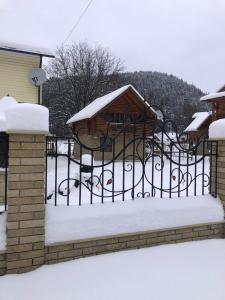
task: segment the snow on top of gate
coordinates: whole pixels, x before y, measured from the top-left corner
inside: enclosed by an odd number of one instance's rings
[[[96,99],[80,111],[77,113],[67,121],[67,124],[69,124],[93,117],[94,115],[110,103],[129,89],[132,89],[138,96],[146,105],[146,106],[150,106],[149,105],[134,87],[130,84],[125,86],[124,86],[110,93]],[[151,106],[151,110],[155,112],[153,108]]]
[[[196,113],[192,116],[193,120],[185,130],[184,132],[197,131],[202,124],[212,115],[212,112],[198,112]]]

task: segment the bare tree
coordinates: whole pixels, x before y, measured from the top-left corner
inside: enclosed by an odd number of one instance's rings
[[[48,103],[51,111],[51,105],[53,111],[54,119],[59,118],[65,120],[88,104],[97,97],[101,96],[107,90],[113,89],[118,80],[117,79],[119,74],[123,68],[122,65],[121,60],[117,58],[107,49],[103,48],[100,46],[92,47],[85,43],[74,44],[68,47],[60,47],[57,49],[56,58],[46,68],[50,78],[49,82],[57,93],[57,98],[52,105]],[[57,117],[55,114],[57,111]]]

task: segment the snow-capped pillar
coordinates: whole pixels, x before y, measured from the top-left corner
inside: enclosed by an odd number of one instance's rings
[[[48,112],[46,108],[40,107],[40,110],[38,105],[25,106],[25,112],[20,111],[15,112],[11,115],[13,122],[7,124],[7,131],[9,135],[9,157],[8,162],[9,166],[8,185],[8,203],[7,226],[7,260],[6,265],[7,273],[21,273],[33,270],[44,263],[45,214],[44,193],[45,151],[45,137],[48,132]],[[36,118],[39,118],[40,126],[38,131]],[[32,124],[31,115],[35,122]],[[24,121],[24,128],[22,125]]]
[[[220,198],[223,204],[224,210],[225,212],[225,129],[224,131],[225,125],[225,119],[221,119],[216,121],[215,121],[210,125],[209,130],[209,139],[210,141],[214,141],[218,144],[216,146],[215,142],[212,146],[212,151],[214,155],[211,159],[211,164],[210,168],[211,176],[210,185],[211,183],[210,190],[212,194],[216,193]]]

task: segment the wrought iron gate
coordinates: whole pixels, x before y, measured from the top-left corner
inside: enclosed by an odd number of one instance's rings
[[[82,140],[82,130],[77,131],[73,137],[47,137],[46,146],[46,202],[57,204],[76,204],[81,205],[85,203],[102,203],[110,201],[124,201],[130,199],[146,197],[174,197],[202,195],[206,193],[217,194],[217,187],[216,171],[217,165],[217,142],[199,139],[194,145],[190,145],[183,134],[179,134],[175,123],[169,120],[158,121],[154,123],[150,120],[141,121],[135,120],[128,124],[124,122],[117,127],[116,134],[110,136],[108,128],[113,124],[108,124],[107,130],[98,135],[100,141],[98,146],[89,145],[87,141]],[[215,168],[212,168],[212,161],[214,161]]]

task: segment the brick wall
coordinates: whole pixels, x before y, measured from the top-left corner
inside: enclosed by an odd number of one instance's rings
[[[44,263],[44,218],[45,214],[44,197],[44,176],[45,154],[45,136],[41,135],[30,135],[10,134],[9,139],[9,164],[8,187],[8,203],[7,226],[7,273],[19,273],[29,271]]]
[[[215,238],[224,238],[225,231],[225,227],[224,223],[208,223],[206,224],[201,224],[190,226],[186,226],[174,228],[133,233],[105,237],[93,238],[89,239],[58,243],[47,245],[45,251],[45,263],[48,264],[56,263],[93,255],[130,249],[134,249],[159,245],[166,244],[183,242],[201,240]]]
[[[0,204],[3,204],[5,200],[5,172],[0,170]]]
[[[6,272],[6,252],[4,251],[0,251],[0,276],[5,274]]]

